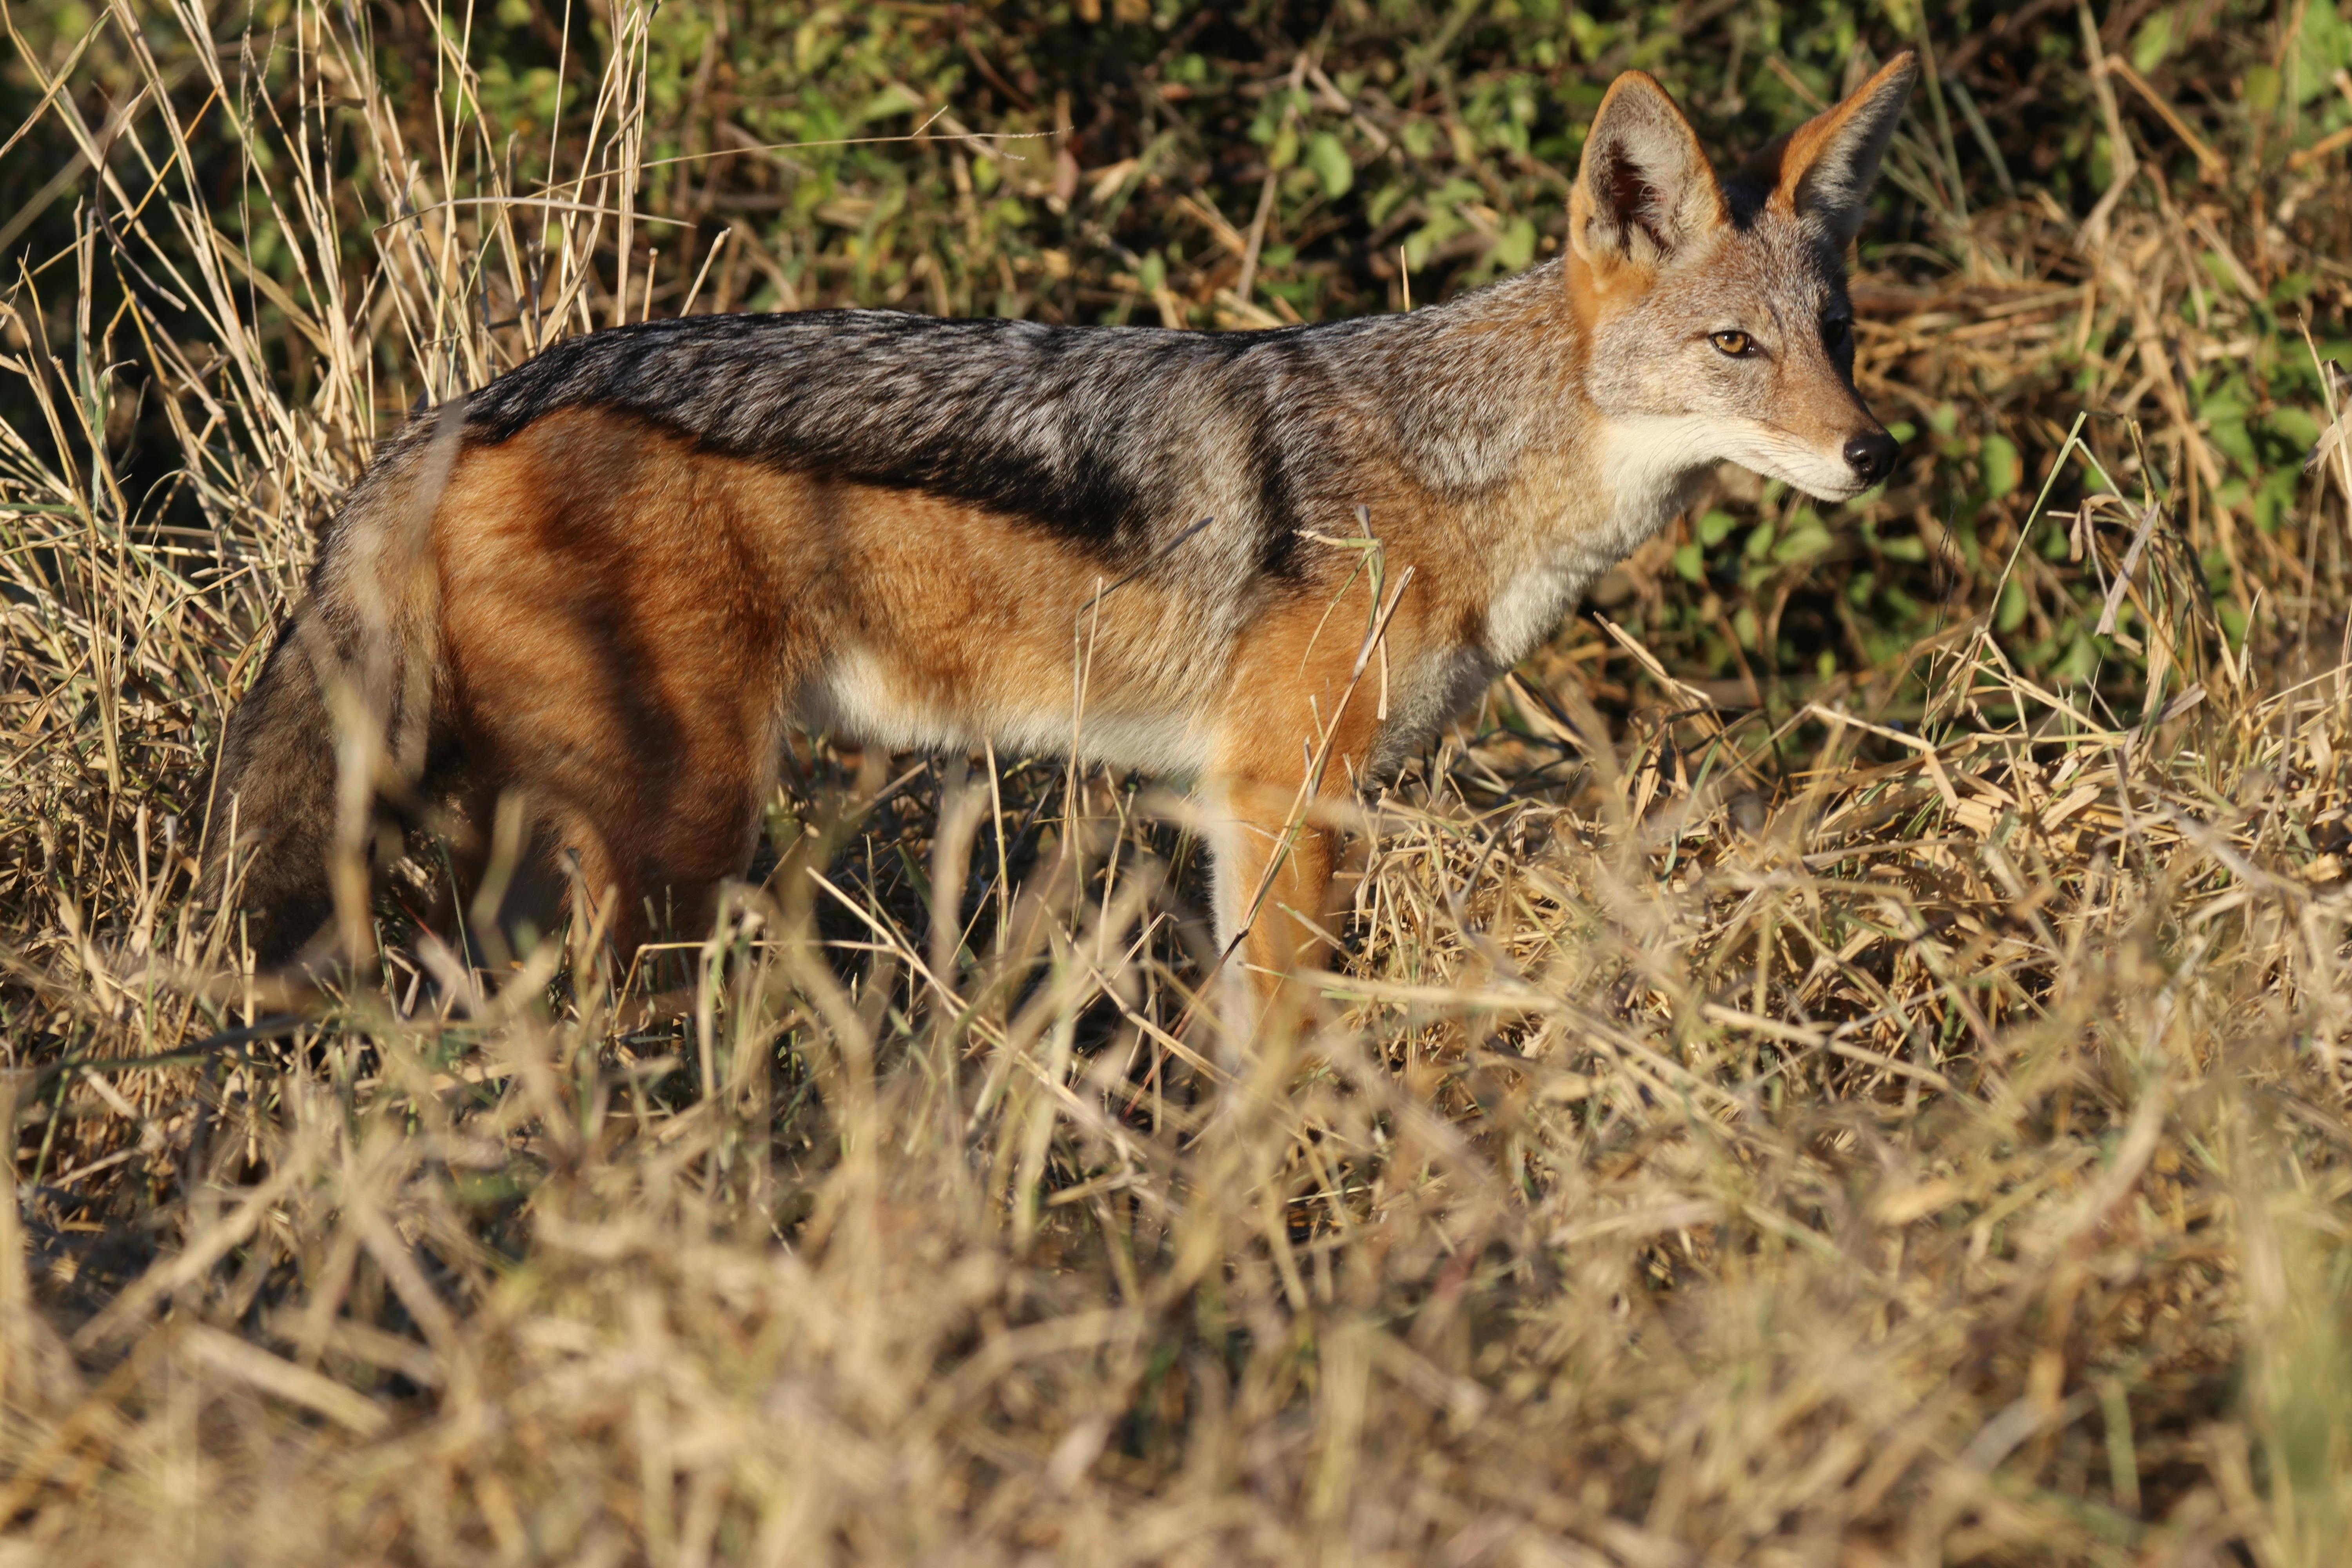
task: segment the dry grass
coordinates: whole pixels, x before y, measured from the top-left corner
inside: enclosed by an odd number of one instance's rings
[[[302,151],[305,122],[227,68],[207,106],[257,148],[304,289],[247,268],[162,116],[130,138],[76,247],[0,303],[10,358],[47,429],[0,429],[7,776],[0,808],[9,1186],[0,1208],[0,1563],[1264,1562],[2334,1564],[2352,1534],[2352,1126],[2347,1123],[2352,666],[2341,651],[2351,452],[2301,493],[2295,531],[2258,534],[2220,502],[2179,365],[2243,325],[2161,260],[2179,220],[2127,168],[2092,233],[2027,201],[1968,220],[1969,264],[1879,313],[1864,350],[1883,402],[2031,374],[2093,289],[2180,351],[2117,361],[2085,402],[2172,414],[2045,432],[2043,494],[2080,497],[2072,577],[2017,541],[1996,579],[1903,659],[1762,710],[1685,683],[1631,635],[1572,632],[1366,811],[1371,853],[1328,1017],[1299,1039],[1171,1035],[1202,972],[1192,852],[1171,804],[1134,781],[800,748],[761,871],[713,937],[625,977],[559,939],[494,974],[405,944],[395,890],[379,971],[291,1013],[243,973],[235,923],[192,899],[189,790],[227,699],[298,585],[311,531],[386,426],[375,382],[388,358],[446,392],[557,336],[637,313],[610,259],[631,249],[644,86],[623,31],[566,206],[435,205],[506,193],[467,114],[458,47],[437,145],[419,148],[330,15],[292,10],[307,89],[360,107],[378,181],[373,266],[348,273],[352,202]],[[2147,689],[2038,681],[2008,655],[1989,614],[2010,580],[2054,595],[2087,574],[2112,591]],[[125,494],[111,456],[127,360],[183,449],[169,495]],[[2198,559],[2241,558],[2256,603],[2243,639],[2224,634]],[[79,301],[69,342],[41,294]],[[304,343],[291,369],[262,316]]]

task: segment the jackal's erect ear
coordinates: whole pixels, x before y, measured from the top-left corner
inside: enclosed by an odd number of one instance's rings
[[[1758,153],[1740,170],[1740,181],[1768,192],[1768,205],[1814,226],[1841,250],[1853,238],[1916,76],[1916,56],[1907,49],[1893,58],[1849,97]]]
[[[1617,263],[1655,268],[1727,220],[1723,194],[1692,126],[1662,86],[1643,71],[1626,71],[1617,78],[1603,99],[1587,135],[1580,173],[1570,198],[1570,237],[1575,254],[1598,269]]]

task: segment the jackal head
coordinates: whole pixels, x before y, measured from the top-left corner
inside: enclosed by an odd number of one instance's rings
[[[1897,447],[1853,388],[1853,337],[1843,262],[1915,78],[1913,55],[1893,58],[1850,97],[1769,146],[1719,182],[1685,117],[1654,78],[1629,70],[1612,83],[1590,130],[1570,208],[1569,289],[1587,330],[1586,387],[1601,413],[1649,449],[1643,462],[1732,460],[1825,500],[1846,500],[1886,477]]]

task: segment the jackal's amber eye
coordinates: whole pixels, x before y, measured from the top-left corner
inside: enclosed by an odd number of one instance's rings
[[[1748,355],[1753,348],[1753,341],[1749,334],[1738,331],[1727,331],[1712,333],[1709,338],[1714,346],[1727,356],[1741,357]]]

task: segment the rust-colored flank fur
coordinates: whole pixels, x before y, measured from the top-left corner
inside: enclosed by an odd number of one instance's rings
[[[1083,662],[1094,751],[1169,762],[1214,778],[1244,830],[1224,847],[1235,897],[1254,893],[1298,802],[1301,743],[1320,736],[1317,714],[1336,718],[1319,794],[1334,796],[1366,772],[1378,695],[1348,699],[1369,593],[1279,592],[1222,658],[1192,631],[1210,605],[1185,603],[1184,586],[1139,581],[1091,600],[1110,583],[1084,551],[966,503],[773,470],[750,459],[709,456],[673,434],[602,411],[571,410],[541,418],[512,441],[471,451],[457,467],[435,512],[430,542],[441,597],[441,722],[481,775],[485,794],[517,789],[531,802],[549,838],[576,855],[586,884],[614,893],[614,935],[625,948],[647,938],[647,904],[688,929],[707,920],[717,886],[749,860],[761,802],[772,784],[783,715],[837,719],[893,742],[952,746],[1006,732],[1067,736],[1074,718],[1074,666]],[[1326,828],[1307,826],[1268,904],[1306,908],[1318,922],[1332,851]],[[1247,960],[1268,973],[1288,969],[1306,931],[1279,917],[1253,927]],[[1422,617],[1400,614],[1388,633],[1394,659]]]
[[[542,885],[585,884],[621,949],[708,924],[719,888],[748,867],[789,728],[805,724],[885,747],[1077,754],[1193,782],[1213,841],[1219,938],[1230,944],[1228,1004],[1243,1021],[1321,951],[1338,840],[1323,805],[1393,769],[1548,633],[1591,580],[1679,512],[1697,476],[1732,459],[1834,500],[1884,478],[1894,446],[1853,394],[1842,256],[1911,81],[1908,57],[1724,183],[1670,98],[1639,72],[1612,86],[1587,141],[1562,257],[1442,308],[1262,334],[1058,328],[849,310],[652,322],[567,341],[481,390],[413,421],[354,489],[328,538],[310,591],[233,719],[217,768],[266,960],[318,955],[337,915],[348,946],[362,893],[331,872],[371,797],[454,788],[483,823],[509,797],[525,806]]]

